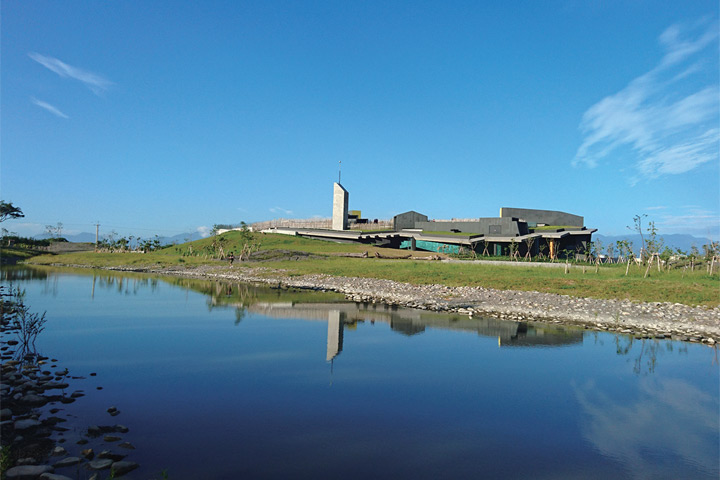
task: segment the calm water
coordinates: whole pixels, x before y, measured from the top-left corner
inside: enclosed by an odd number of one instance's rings
[[[172,278],[51,270],[4,270],[2,284],[19,286],[26,291],[25,302],[36,312],[47,311],[48,322],[36,345],[39,353],[57,359],[58,366],[86,379],[75,380],[70,389],[83,389],[87,395],[64,407],[63,414],[69,417],[66,447],[73,456],[80,452],[75,442],[87,425],[122,423],[131,429],[123,437],[138,447],[128,458],[143,465],[131,478],[151,478],[166,469],[171,479],[308,478],[719,478],[719,377],[717,351],[705,346],[668,341],[644,340],[574,329],[437,314],[344,302],[338,295],[280,290]],[[113,419],[105,411],[112,404],[123,412]]]

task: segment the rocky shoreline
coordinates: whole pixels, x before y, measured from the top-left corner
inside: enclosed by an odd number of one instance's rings
[[[455,312],[472,316],[494,317],[508,320],[540,322],[581,326],[587,329],[616,332],[643,338],[669,338],[715,346],[720,340],[720,307],[710,308],[694,307],[676,303],[660,302],[647,303],[622,300],[605,300],[536,292],[501,290],[478,287],[451,287],[437,284],[417,285],[381,279],[319,275],[290,276],[279,270],[260,267],[234,266],[202,266],[157,268],[111,267],[106,270],[143,272],[157,274],[266,284],[280,288],[289,287],[340,292],[352,301],[380,303],[440,312]],[[87,267],[82,265],[71,265],[75,267]]]
[[[34,348],[34,337],[43,330],[33,326],[26,309],[24,320],[22,313],[24,306],[0,287],[0,357],[2,361],[0,391],[0,426],[2,441],[2,462],[3,478],[8,480],[21,479],[70,480],[79,476],[80,468],[86,473],[81,478],[98,479],[109,474],[114,478],[120,477],[138,468],[138,463],[126,459],[135,447],[121,437],[130,430],[121,424],[81,427],[74,416],[66,412],[65,406],[79,400],[88,393],[79,387],[86,376],[72,375],[67,368],[61,368],[57,359],[40,355]],[[120,412],[115,406],[106,409],[110,417],[116,417]],[[89,377],[95,377],[96,373],[89,373]]]

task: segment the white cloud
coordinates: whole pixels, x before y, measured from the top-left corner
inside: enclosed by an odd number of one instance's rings
[[[584,113],[580,126],[584,137],[573,161],[573,165],[585,165],[592,168],[608,158],[610,153],[624,147],[630,149],[636,159],[635,164],[639,178],[650,178],[687,172],[705,163],[717,160],[720,131],[717,127],[720,110],[720,88],[717,84],[697,86],[696,79],[705,69],[717,67],[717,63],[704,61],[702,52],[717,41],[717,23],[691,38],[685,39],[686,29],[678,25],[670,27],[658,39],[667,52],[654,69],[634,79],[623,89],[602,99]]]
[[[69,119],[70,117],[52,105],[46,102],[37,99],[31,96],[31,102],[36,105],[59,117],[66,119]]]
[[[67,64],[55,58],[46,56],[33,52],[28,54],[30,58],[62,77],[78,80],[82,83],[98,96],[114,83],[102,76]]]
[[[643,176],[652,178],[666,174],[677,174],[687,172],[704,163],[718,159],[718,152],[717,147],[720,140],[720,129],[710,129],[701,135],[690,139],[683,143],[660,147],[643,158],[638,162],[637,167]]]
[[[204,226],[198,226],[196,230],[201,236],[203,238],[209,237],[212,231],[212,227]]]
[[[292,215],[294,211],[279,207],[273,207],[268,210],[273,213],[278,213],[286,215]]]

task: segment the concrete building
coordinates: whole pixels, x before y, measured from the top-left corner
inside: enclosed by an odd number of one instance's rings
[[[507,255],[514,251],[518,256],[525,256],[528,252],[533,256],[540,254],[553,258],[588,252],[592,234],[597,229],[587,229],[583,224],[583,217],[559,211],[526,209],[502,207],[500,211],[500,217],[479,218],[470,220],[444,220],[430,221],[422,219],[427,217],[416,212],[406,212],[395,217],[406,231],[420,231],[425,237],[422,242],[415,241],[401,243],[400,248],[415,248],[454,253],[453,245],[468,245],[458,241],[462,234],[467,234],[466,239],[472,250],[482,254],[494,256]],[[428,237],[436,236],[443,237],[435,240]],[[453,242],[452,235],[459,237]]]
[[[575,215],[559,211],[528,209],[501,207],[500,212],[500,218],[516,218],[523,222],[525,222],[532,226],[561,226],[584,227],[584,218],[580,216]]]
[[[393,230],[398,231],[405,229],[411,229],[415,228],[416,223],[421,222],[427,222],[428,218],[427,216],[414,211],[411,211],[400,214],[393,216]]]
[[[349,192],[339,183],[334,183],[333,202],[332,229],[335,230],[348,230],[348,214]]]
[[[375,220],[373,227],[361,230],[369,221],[362,219],[360,210],[348,211],[349,193],[339,182],[334,184],[331,229],[307,227],[295,220],[295,225],[266,228],[261,231],[348,243],[360,243],[383,247],[454,253],[472,251],[485,256],[502,256],[509,255],[525,257],[543,256],[555,259],[589,252],[592,234],[597,230],[584,227],[584,217],[560,211],[506,207],[501,207],[499,217],[491,217],[462,220],[430,220],[427,215],[412,210],[393,216],[391,229],[386,229]]]

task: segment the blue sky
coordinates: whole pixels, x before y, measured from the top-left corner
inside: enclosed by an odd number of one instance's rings
[[[103,233],[166,235],[208,229],[215,223],[331,216],[332,188],[342,160],[342,183],[350,191],[350,206],[370,218],[388,218],[412,208],[436,219],[498,216],[500,206],[560,210],[584,216],[586,225],[608,235],[626,233],[634,215],[646,213],[661,232],[720,237],[718,1],[368,2],[257,1],[193,2],[7,1],[1,3],[0,197],[22,208],[26,218],[4,222],[3,227],[23,235],[41,234],[46,224],[64,223],[66,233],[93,232],[97,220]]]

